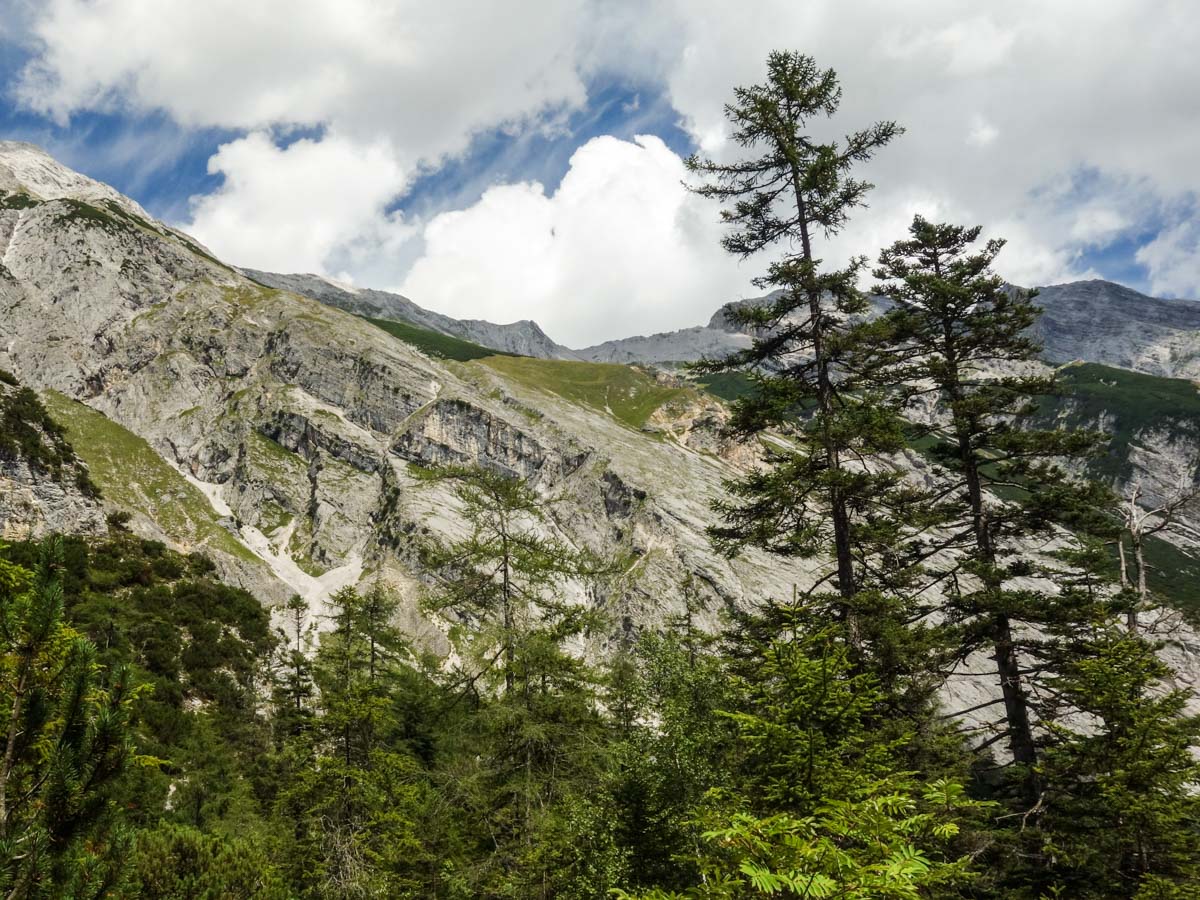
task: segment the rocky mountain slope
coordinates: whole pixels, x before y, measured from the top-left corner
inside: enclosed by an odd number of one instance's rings
[[[1045,311],[1037,326],[1037,336],[1043,342],[1045,359],[1058,363],[1080,360],[1164,377],[1200,379],[1200,302],[1153,298],[1117,284],[1100,280],[1093,280],[1041,287],[1037,302]]]
[[[630,552],[636,562],[623,586],[577,598],[606,606],[618,625],[654,622],[680,603],[679,584],[689,572],[699,577],[712,614],[755,597],[785,594],[814,577],[810,569],[753,554],[731,562],[714,555],[703,532],[711,502],[741,458],[715,434],[725,410],[710,395],[629,367],[517,357],[490,357],[463,363],[432,358],[356,315],[253,280],[214,259],[199,245],[64,171],[46,156],[31,163],[29,148],[0,144],[9,175],[0,205],[0,366],[38,390],[93,474],[110,506],[133,514],[132,528],[185,550],[202,549],[217,561],[225,577],[271,603],[298,591],[317,603],[341,585],[382,576],[403,592],[411,629],[438,641],[417,612],[419,572],[412,566],[420,539],[460,528],[448,496],[416,482],[408,467],[435,462],[476,463],[529,478],[549,501],[555,529],[568,540],[601,553]],[[48,178],[25,180],[24,171],[47,172],[71,190],[41,194]]]
[[[726,444],[718,434],[725,407],[696,386],[662,374],[608,361],[670,362],[724,352],[749,342],[720,309],[704,327],[603,345],[576,353],[602,362],[547,358],[567,354],[531,324],[457,323],[393,294],[345,288],[314,277],[235,271],[113,190],[66,169],[27,144],[0,143],[0,368],[36,388],[99,484],[108,511],[125,510],[139,532],[213,555],[227,578],[274,602],[296,591],[318,601],[341,585],[380,575],[403,587],[414,631],[426,628],[416,610],[420,574],[412,563],[423,535],[453,534],[459,526],[446,496],[416,483],[408,466],[437,462],[478,463],[530,478],[553,504],[555,526],[567,539],[602,553],[632,552],[638,562],[621,592],[589,597],[634,624],[654,621],[680,600],[678,586],[687,573],[698,573],[713,611],[811,582],[818,564],[786,564],[754,554],[731,562],[714,555],[703,532],[723,479],[753,459],[754,449]],[[1065,422],[1103,428],[1115,434],[1111,456],[1096,474],[1124,485],[1139,481],[1153,500],[1181,479],[1195,479],[1200,449],[1200,406],[1194,384],[1155,377],[1132,385],[1127,374],[1097,366],[1069,371],[1077,389],[1046,412]],[[1163,371],[1190,371],[1191,309],[1182,301],[1155,301],[1101,282],[1046,289],[1048,353],[1086,349],[1094,358]],[[96,528],[101,512],[61,503],[42,527]],[[1191,524],[1174,537],[1175,569],[1188,572],[1199,552]],[[1080,323],[1083,294],[1099,298],[1102,325]],[[1138,343],[1135,325],[1141,307],[1154,308],[1152,339]],[[387,332],[362,315],[414,323]],[[1161,399],[1151,406],[1137,400],[1152,388]],[[420,334],[471,351],[458,354]],[[498,345],[521,356],[488,355]]]
[[[37,539],[51,532],[67,531],[86,534],[105,533],[107,526],[97,490],[87,468],[66,439],[60,425],[51,417],[33,392],[21,386],[11,374],[0,370],[0,540]]]
[[[545,497],[555,533],[577,546],[633,561],[624,578],[610,585],[570,587],[572,599],[607,610],[611,626],[588,640],[599,652],[624,629],[650,627],[683,610],[682,581],[692,575],[703,605],[696,624],[715,628],[722,611],[805,588],[826,572],[821,561],[788,561],[752,552],[730,561],[715,554],[704,532],[724,480],[755,461],[758,445],[731,445],[719,433],[728,409],[710,393],[659,369],[553,357],[562,351],[535,328],[457,322],[424,311],[399,296],[354,291],[312,278],[241,273],[108,188],[67,170],[29,145],[0,143],[0,368],[34,389],[77,456],[49,483],[34,465],[0,456],[0,527],[16,534],[104,529],[104,512],[126,512],[135,532],[211,556],[225,579],[273,605],[298,592],[318,608],[338,587],[381,579],[398,589],[406,629],[432,649],[446,650],[443,625],[422,614],[418,550],[426,539],[463,533],[452,496],[415,478],[411,467],[437,463],[478,464],[526,478]],[[1045,411],[1052,419],[1104,428],[1114,435],[1113,452],[1097,475],[1151,484],[1148,496],[1168,490],[1177,473],[1195,480],[1200,417],[1195,384],[1094,366],[1069,371],[1075,390]],[[706,327],[580,352],[601,360],[673,361],[743,345],[747,340],[719,310]],[[1162,568],[1177,575],[1176,596],[1200,603],[1197,531],[1190,523],[1185,533],[1154,547]],[[1132,365],[1188,366],[1186,338],[1167,354],[1131,350],[1134,328],[1123,326],[1089,345],[1107,351],[1120,344]],[[1190,629],[1171,619],[1169,651],[1182,680],[1200,683],[1200,647]],[[990,696],[990,683],[966,679],[949,687],[958,705]],[[79,486],[82,463],[103,497],[103,507]],[[907,461],[919,478],[927,465],[913,452]],[[386,316],[410,322],[393,329]],[[1155,403],[1140,401],[1152,387]]]

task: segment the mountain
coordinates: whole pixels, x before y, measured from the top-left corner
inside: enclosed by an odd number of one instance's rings
[[[103,509],[87,468],[66,439],[61,426],[51,418],[35,394],[19,384],[11,374],[0,370],[0,540],[38,539],[49,533],[65,531],[81,534],[100,534],[107,530]]]
[[[125,512],[136,532],[212,556],[227,579],[275,602],[296,591],[318,602],[341,585],[382,577],[402,589],[410,628],[438,639],[418,611],[421,577],[415,554],[422,534],[454,534],[460,526],[448,496],[415,480],[408,467],[433,463],[475,463],[528,478],[552,504],[554,526],[567,540],[600,553],[632,553],[637,563],[620,595],[591,597],[631,627],[656,621],[681,603],[679,583],[697,574],[710,612],[813,582],[821,562],[782,562],[754,552],[731,562],[713,553],[704,531],[724,479],[755,463],[756,450],[721,437],[727,407],[699,385],[662,372],[613,361],[673,362],[744,346],[751,339],[730,323],[725,305],[703,327],[615,342],[569,354],[531,323],[460,322],[423,309],[400,295],[339,286],[316,277],[237,271],[113,190],[67,169],[28,144],[0,143],[0,368],[36,392],[103,496],[103,504],[56,500],[49,481],[29,467],[9,471],[2,515],[11,527],[97,529],[105,512]],[[1104,282],[1050,287],[1043,292],[1047,356],[1090,361],[1063,371],[1069,391],[1046,409],[1055,420],[1099,428],[1113,435],[1109,453],[1092,472],[1123,487],[1139,481],[1151,502],[1194,473],[1200,450],[1200,402],[1194,384],[1160,375],[1192,371],[1193,308],[1183,301],[1159,301]],[[1200,554],[1200,531],[1189,524],[1164,549],[1185,573]],[[17,520],[11,499],[18,492],[42,513]],[[1113,366],[1157,370],[1140,375]]]
[[[1040,288],[1037,302],[1045,311],[1036,327],[1047,360],[1060,363],[1078,360],[1172,378],[1200,379],[1200,302],[1153,298],[1112,282],[1092,280],[1057,285]]]
[[[754,552],[731,562],[713,552],[703,531],[723,481],[753,459],[750,450],[727,443],[717,432],[727,413],[719,401],[691,385],[633,367],[496,355],[459,362],[426,352],[352,313],[261,282],[221,262],[192,240],[26,145],[0,144],[6,186],[0,200],[0,367],[37,392],[100,488],[106,512],[126,512],[134,532],[212,556],[225,579],[272,603],[298,592],[318,604],[340,585],[383,578],[402,593],[408,629],[440,647],[440,633],[419,613],[421,571],[414,563],[422,538],[461,529],[448,490],[428,487],[410,474],[411,465],[470,462],[525,477],[545,496],[559,537],[604,555],[629,554],[636,561],[619,593],[576,598],[608,607],[616,621],[635,628],[682,608],[680,584],[691,573],[700,585],[711,624],[721,609],[812,583],[816,565],[786,563]]]
[[[311,298],[361,316],[402,322],[508,353],[550,359],[578,359],[572,351],[550,339],[534,321],[526,320],[505,324],[496,324],[482,320],[460,320],[425,309],[402,295],[378,290],[362,289],[338,283],[317,275],[307,274],[278,274],[243,268],[245,274],[261,284]]]
[[[1200,301],[1156,299],[1111,282],[1094,280],[1068,283],[1040,288],[1037,303],[1045,310],[1035,329],[1035,335],[1044,345],[1044,358],[1055,365],[1078,360],[1170,378],[1200,378]],[[754,298],[722,305],[707,324],[665,333],[619,339],[574,351],[579,358],[595,361],[658,364],[691,361],[707,356],[719,356],[748,345],[752,339],[728,319],[728,311],[741,305],[762,303],[766,298]],[[883,298],[872,298],[875,313],[887,307]]]

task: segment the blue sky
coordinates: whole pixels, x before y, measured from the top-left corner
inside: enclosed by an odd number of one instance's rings
[[[1134,0],[1114,0],[1104,6],[1066,0],[1050,9],[1030,0],[982,13],[950,0],[916,0],[901,11],[883,0],[765,2],[757,17],[739,16],[716,2],[540,0],[501,9],[460,0],[444,3],[299,0],[156,2],[152,18],[142,0],[0,0],[11,11],[0,28],[0,136],[39,143],[66,164],[114,186],[240,265],[308,271],[412,294],[417,301],[459,315],[540,319],[552,334],[577,341],[701,322],[720,301],[752,292],[748,282],[762,264],[720,259],[718,210],[683,192],[680,158],[698,149],[729,157],[721,110],[734,85],[759,77],[766,51],[780,45],[805,50],[838,69],[846,90],[837,128],[896,117],[909,132],[864,172],[880,186],[850,228],[822,250],[831,261],[899,238],[912,213],[970,222],[1011,239],[998,267],[1014,282],[1032,284],[1101,276],[1161,295],[1200,298],[1197,153],[1200,149],[1200,92],[1178,90],[1182,83],[1200,83],[1200,12],[1179,3],[1150,18]]]

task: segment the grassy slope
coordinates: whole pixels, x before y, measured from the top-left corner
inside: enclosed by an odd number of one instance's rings
[[[701,375],[696,380],[697,385],[717,397],[731,403],[745,396],[753,395],[755,388],[755,384],[751,377],[743,372],[733,371]]]
[[[203,493],[172,468],[141,438],[87,406],[53,391],[47,391],[42,398],[52,417],[64,428],[75,451],[88,465],[92,479],[97,483],[104,497],[122,509],[146,514],[174,540],[189,549],[212,548],[246,560],[258,561],[257,557],[220,525],[216,514]]]
[[[405,322],[376,318],[364,317],[368,321],[400,340],[416,347],[426,354],[439,358],[461,361],[477,360],[496,355],[506,356],[511,355],[464,340],[418,327]]]
[[[508,356],[490,356],[480,362],[499,374],[525,386],[553,393],[570,401],[602,411],[608,410],[619,421],[632,428],[640,429],[654,411],[666,403],[684,397],[686,389],[662,385],[644,371],[626,365]]]

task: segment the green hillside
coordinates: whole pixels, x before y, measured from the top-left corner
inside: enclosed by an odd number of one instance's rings
[[[460,361],[469,361],[498,355],[509,356],[513,355],[452,336],[442,334],[404,322],[379,318],[362,317],[394,337],[417,348],[428,355],[438,358]]]
[[[625,365],[509,356],[490,356],[481,363],[511,380],[528,387],[546,391],[571,401],[603,411],[610,411],[615,418],[633,428],[641,428],[653,412],[668,402],[681,398],[687,393],[687,389],[662,384],[644,370]]]
[[[90,474],[105,498],[123,510],[144,512],[175,541],[192,551],[209,547],[249,561],[259,560],[228,531],[219,524],[217,515],[202,492],[163,460],[146,441],[89,407],[54,391],[46,391],[42,398],[54,420],[62,426],[74,450],[88,466]]]
[[[1129,472],[1128,456],[1137,434],[1147,429],[1159,429],[1170,435],[1194,441],[1200,440],[1200,389],[1190,380],[1160,377],[1089,363],[1069,365],[1060,371],[1061,394],[1045,399],[1036,417],[1038,424],[1093,427],[1100,423],[1111,437],[1106,453],[1096,464],[1096,473],[1109,479]]]

